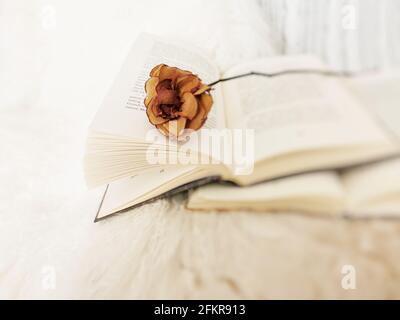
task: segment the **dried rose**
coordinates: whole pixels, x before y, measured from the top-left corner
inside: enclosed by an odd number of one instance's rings
[[[146,107],[146,111],[149,121],[159,129],[164,135],[178,138],[183,133],[184,129],[198,130],[203,126],[213,103],[213,99],[209,93],[211,87],[202,83],[198,76],[190,72],[174,67],[170,67],[164,64],[159,64],[151,70],[150,76],[145,85],[146,97],[144,102]]]

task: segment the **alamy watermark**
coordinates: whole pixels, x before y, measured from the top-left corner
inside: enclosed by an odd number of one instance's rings
[[[57,25],[56,12],[56,8],[52,5],[46,5],[42,7],[40,14],[42,28],[47,31],[55,29]]]
[[[352,290],[356,289],[356,270],[354,266],[352,265],[343,265],[341,269],[342,278],[341,283],[341,287],[346,290]]]
[[[55,290],[56,288],[56,280],[57,282],[56,275],[56,270],[54,266],[50,265],[46,265],[42,267],[41,274],[41,279],[42,289],[47,291],[48,290]]]
[[[342,6],[341,14],[342,12],[341,20],[341,24],[343,29],[348,30],[353,30],[357,29],[358,23],[357,10],[356,5],[350,3],[348,4]]]
[[[179,140],[169,137],[165,137],[161,135],[157,129],[152,129],[147,132],[146,141],[151,143],[147,149],[146,154],[147,163],[155,165],[209,165],[222,164],[230,168],[231,172],[236,175],[249,175],[253,173],[255,158],[255,135],[253,129],[204,129],[196,131],[186,129],[179,136]]]

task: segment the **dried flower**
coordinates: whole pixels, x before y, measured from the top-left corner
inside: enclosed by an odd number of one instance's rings
[[[205,122],[213,104],[213,100],[209,92],[211,88],[207,85],[202,83],[198,76],[190,72],[174,67],[170,67],[164,64],[159,64],[150,71],[150,78],[146,81],[145,90],[147,95],[144,102],[146,107],[146,111],[149,121],[159,129],[164,135],[179,138],[185,129],[199,130]]]

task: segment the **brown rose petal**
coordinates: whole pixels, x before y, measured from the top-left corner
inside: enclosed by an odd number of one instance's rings
[[[213,103],[213,99],[211,95],[209,94],[202,94],[200,97],[200,102],[199,102],[205,109],[207,113],[208,114],[211,109]]]
[[[208,112],[210,111],[211,107],[213,101],[211,95],[207,94],[202,94],[198,99],[198,110],[199,108],[197,115],[188,123],[187,128],[195,130],[199,129],[207,118]]]
[[[175,91],[162,88],[158,93],[157,97],[158,99],[158,103],[161,104],[173,104],[175,103],[177,99],[177,95]]]
[[[199,89],[201,83],[198,77],[194,75],[190,75],[186,77],[183,80],[178,83],[177,84],[177,85],[179,92],[181,95],[186,92],[190,92],[193,93]]]
[[[150,122],[154,125],[157,125],[162,124],[168,121],[168,119],[165,119],[157,115],[157,114],[156,110],[158,105],[157,98],[152,98],[146,110],[146,113]]]
[[[172,88],[172,80],[168,79],[166,79],[162,81],[159,81],[156,87],[156,90],[157,94],[160,90],[164,89],[171,90]]]
[[[165,64],[160,64],[156,66],[150,71],[150,76],[153,77],[157,77],[159,76],[161,67],[165,66]]]
[[[156,89],[156,88],[158,84],[158,78],[154,77],[152,77],[148,79],[145,84],[145,89],[147,96],[146,94],[145,102],[144,102],[147,108],[151,99],[157,94]]]
[[[185,70],[181,70],[177,68],[177,76],[176,81],[180,78],[185,77],[192,74],[190,71]]]
[[[173,80],[177,78],[179,74],[178,71],[178,69],[174,67],[170,67],[166,65],[164,65],[160,68],[159,77],[160,82],[164,80]]]
[[[186,118],[190,120],[192,120],[196,114],[198,109],[198,105],[197,100],[194,96],[194,95],[189,92],[187,92],[183,94],[181,101],[182,101],[181,110],[178,114],[179,115]]]
[[[207,86],[209,85],[202,84],[198,90],[193,94],[195,95],[199,95],[205,92],[206,91],[211,89],[211,87]]]
[[[159,102],[157,97],[155,97],[153,102],[149,105],[149,109],[151,109],[150,111],[156,116],[158,117],[161,116],[162,113]]]

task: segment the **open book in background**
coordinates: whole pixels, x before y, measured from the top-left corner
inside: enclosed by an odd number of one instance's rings
[[[152,143],[146,140],[146,133],[153,128],[147,118],[143,101],[145,96],[144,85],[150,70],[159,63],[163,63],[192,71],[200,76],[204,83],[210,83],[221,78],[254,71],[270,73],[295,69],[326,70],[325,66],[316,58],[305,56],[267,58],[239,65],[221,74],[215,64],[197,49],[173,44],[148,35],[142,35],[135,43],[113,85],[106,97],[90,128],[85,159],[85,175],[90,186],[109,184],[98,214],[99,218],[152,199],[173,190],[191,187],[199,181],[222,180],[231,181],[239,185],[246,185],[290,175],[317,170],[340,168],[387,157],[399,153],[399,147],[392,135],[344,85],[342,79],[314,74],[290,74],[273,78],[251,76],[217,84],[212,92],[214,104],[204,128],[255,129],[255,166],[251,175],[234,175],[228,164],[204,165],[172,165],[150,164],[145,156]],[[166,153],[176,153],[178,149],[167,145],[159,147]]]
[[[232,185],[212,184],[197,189],[191,193],[187,207],[194,210],[248,210],[273,212],[277,211],[356,216],[371,216],[400,217],[400,158],[396,158],[347,170],[340,173],[333,171],[327,171],[302,174],[295,176],[283,178],[246,187],[240,187]]]
[[[339,171],[325,171],[298,175],[262,183],[252,186],[240,188],[233,185],[213,184],[197,189],[191,193],[187,205],[189,209],[198,210],[238,210],[243,209],[259,211],[299,211],[318,214],[341,214],[359,217],[373,216],[378,217],[400,217],[400,156],[394,158],[363,165]],[[346,81],[349,87],[358,98],[396,138],[400,140],[400,73],[383,75],[356,78]]]

